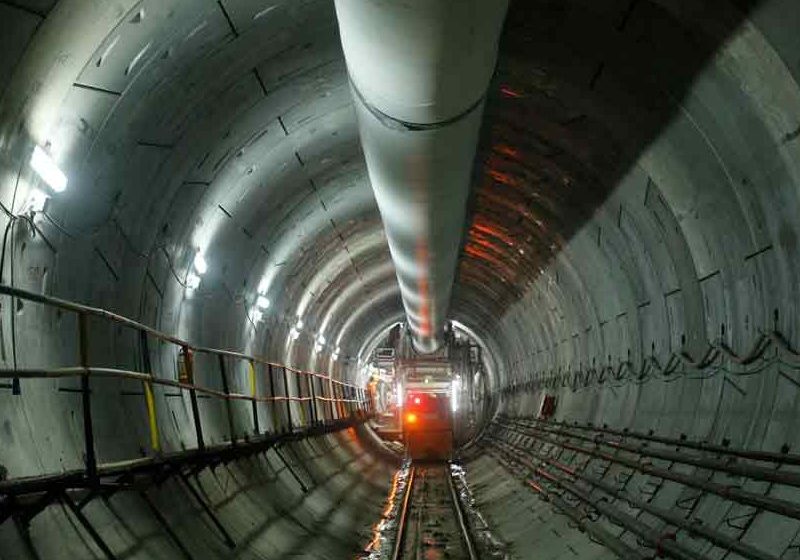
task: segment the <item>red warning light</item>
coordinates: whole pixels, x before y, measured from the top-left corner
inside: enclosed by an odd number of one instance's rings
[[[515,98],[521,98],[522,94],[518,91],[506,85],[502,85],[500,89],[501,93],[506,97]]]

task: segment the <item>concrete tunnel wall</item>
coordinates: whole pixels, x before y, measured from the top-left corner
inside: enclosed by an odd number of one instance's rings
[[[796,34],[790,40],[787,28],[797,29],[797,6],[767,1],[754,9],[693,78],[661,132],[643,147],[632,165],[621,173],[619,182],[572,238],[554,241],[560,249],[499,321],[507,376],[500,384],[520,387],[501,400],[504,414],[535,415],[545,393],[558,397],[556,419],[719,443],[736,447],[776,451],[797,449],[798,377],[769,350],[764,359],[742,368],[723,357],[717,366],[703,370],[684,367],[664,376],[645,364],[652,358],[664,368],[672,355],[685,352],[698,361],[711,345],[726,344],[742,357],[752,350],[762,334],[777,330],[798,347],[797,264],[798,152],[797,137],[798,67]],[[497,481],[497,462],[484,456],[468,466],[468,474],[486,514],[516,551],[542,551],[542,558],[602,558],[615,556],[575,530],[546,503],[518,493],[518,482]],[[632,101],[639,92],[624,78],[635,69],[617,66],[627,57],[620,52],[605,59],[592,107],[583,118],[605,128],[607,145],[624,151],[637,124],[646,128],[646,111],[635,104],[619,108],[619,97]],[[780,558],[789,557],[800,528],[796,521],[766,512],[757,515],[740,538]],[[711,14],[680,3],[663,2],[674,15],[690,17],[694,27],[719,33],[724,10]],[[695,516],[712,527],[723,528],[731,507],[722,500],[704,500]],[[668,485],[649,499],[670,509],[691,492],[677,493]],[[548,96],[558,98],[567,87],[557,77],[545,75]],[[713,558],[723,551],[698,541],[692,548]],[[643,497],[650,478],[638,475],[629,487],[640,488]],[[798,493],[788,491],[778,495],[796,501]],[[563,182],[570,191],[579,184]],[[636,11],[626,25],[635,25]],[[616,380],[610,370],[625,374]]]
[[[400,298],[361,154],[332,2],[268,2],[35,0],[0,3],[0,201],[18,215],[37,180],[27,163],[33,144],[48,144],[71,183],[29,222],[15,217],[4,242],[2,281],[117,311],[200,344],[264,354],[276,360],[357,380],[357,354],[370,336],[401,316]],[[743,354],[763,331],[777,329],[797,348],[798,154],[800,11],[791,1],[725,2],[575,0],[570,2],[516,2],[511,6],[486,120],[452,314],[485,342],[497,364],[492,386],[498,411],[534,415],[543,390],[502,393],[500,389],[561,371],[581,371],[629,360],[636,370],[649,355],[663,363],[682,348],[697,358],[718,339]],[[370,539],[359,532],[379,519],[393,470],[352,431],[295,445],[285,457],[312,491],[305,496],[298,481],[272,451],[266,458],[203,474],[200,481],[228,527],[243,541],[236,558],[347,557]],[[675,374],[673,378],[594,382],[581,388],[558,387],[558,418],[701,438],[768,450],[796,446],[797,386],[772,364],[751,376]],[[11,477],[80,467],[83,453],[78,397],[67,382],[27,381],[19,396],[0,388],[0,462]],[[513,480],[488,456],[466,465],[478,505],[516,558],[538,550],[544,558],[612,557]],[[73,365],[77,360],[74,319],[31,304],[2,302],[2,366]],[[109,380],[95,386],[98,456],[107,461],[139,456],[149,446],[142,398],[118,396],[127,387]],[[117,495],[107,505],[93,504],[87,513],[121,556],[174,558],[176,552],[136,496]],[[0,558],[92,557],[96,552],[58,506],[33,522],[29,544],[11,523],[0,525]],[[228,554],[179,487],[166,486],[153,495],[198,558]],[[96,365],[141,366],[134,336],[92,321],[91,359]],[[193,432],[185,403],[156,394],[164,448],[175,450],[192,445]],[[760,514],[748,530],[748,538],[777,552],[793,541],[798,527]],[[198,246],[210,269],[190,298],[183,285]],[[202,409],[211,442],[229,437],[222,407]],[[249,319],[258,286],[267,277],[272,305],[261,324]],[[175,376],[175,348],[150,348],[157,375]],[[214,364],[198,364],[198,383],[219,386]],[[249,408],[235,409],[237,429],[249,429]],[[262,426],[278,427],[286,418],[263,411]],[[312,350],[320,327],[329,341],[319,353]],[[288,336],[300,315],[305,327],[296,342]],[[238,371],[233,387],[244,387],[244,371]],[[342,360],[330,358],[340,344]]]

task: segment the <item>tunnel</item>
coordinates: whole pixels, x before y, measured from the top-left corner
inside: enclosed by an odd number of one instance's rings
[[[377,197],[352,63],[343,46],[340,11],[392,3],[368,0],[0,0],[0,363],[0,560],[192,558],[289,559],[387,558],[383,530],[391,524],[409,464],[375,431],[368,362],[394,325],[416,324],[385,215],[393,202]],[[458,170],[469,182],[450,247],[455,265],[439,306],[483,355],[481,415],[457,449],[458,489],[482,559],[792,559],[800,555],[800,309],[800,4],[792,0],[511,0],[502,18],[475,130],[474,156]],[[495,0],[436,0],[447,10],[484,7]],[[450,198],[429,219],[443,221]],[[397,0],[412,11],[420,0]]]

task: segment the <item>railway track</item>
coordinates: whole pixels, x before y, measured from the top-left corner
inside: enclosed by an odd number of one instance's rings
[[[405,492],[398,516],[398,528],[391,560],[401,560],[478,559],[475,546],[469,530],[469,524],[454,485],[449,463],[414,464],[410,470]]]

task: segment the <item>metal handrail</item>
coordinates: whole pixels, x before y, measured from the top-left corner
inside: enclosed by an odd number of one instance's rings
[[[6,295],[74,312],[80,314],[102,318],[131,328],[198,353],[229,357],[250,361],[256,363],[285,369],[296,374],[315,377],[329,381],[338,385],[353,388],[358,388],[358,386],[334,378],[329,374],[314,372],[275,362],[259,356],[250,355],[235,351],[195,345],[172,335],[165,333],[147,325],[104,309],[83,304],[14,287],[4,284],[0,284],[0,295]]]
[[[84,376],[128,379],[187,390],[192,390],[226,400],[247,400],[253,402],[266,402],[287,401],[307,402],[313,400],[328,402],[342,402],[351,403],[362,402],[357,399],[334,399],[322,396],[306,397],[279,396],[261,397],[237,393],[227,393],[198,385],[154,377],[149,373],[105,367],[89,367],[73,366],[75,367],[51,368],[25,368],[21,369],[5,368],[0,368],[0,379],[18,378],[23,379],[38,379],[79,377]]]
[[[0,379],[14,379],[12,386],[19,387],[19,379],[79,378],[81,385],[85,454],[85,471],[87,480],[97,480],[99,467],[95,447],[91,400],[91,380],[97,378],[115,378],[142,382],[152,449],[155,454],[161,455],[161,437],[153,387],[157,385],[188,391],[197,444],[196,451],[206,450],[201,416],[198,405],[198,394],[225,401],[231,440],[234,444],[238,436],[230,401],[250,401],[252,408],[253,433],[261,435],[257,403],[285,403],[285,421],[280,428],[292,433],[299,428],[335,424],[345,417],[355,418],[369,416],[371,406],[364,390],[358,386],[335,379],[328,374],[303,370],[271,361],[261,357],[234,351],[199,346],[107,310],[0,284],[0,294],[76,313],[78,321],[77,338],[79,353],[79,366],[43,368],[0,368]],[[90,366],[88,317],[98,317],[130,328],[139,332],[144,369],[150,370],[148,336],[179,346],[186,356],[185,369],[177,380],[156,377],[155,372]],[[221,390],[195,384],[193,353],[217,355],[222,384]],[[225,357],[246,361],[249,366],[250,394],[232,392],[229,387]],[[271,396],[257,395],[256,364],[266,366]],[[294,421],[291,402],[308,403],[307,417],[301,406],[305,419],[300,425]],[[283,396],[276,396],[273,373],[283,373]],[[290,395],[288,372],[295,373],[297,396]],[[308,396],[304,396],[299,376],[306,376]],[[328,404],[322,414],[317,406],[319,402]],[[315,379],[324,380],[318,392]]]

